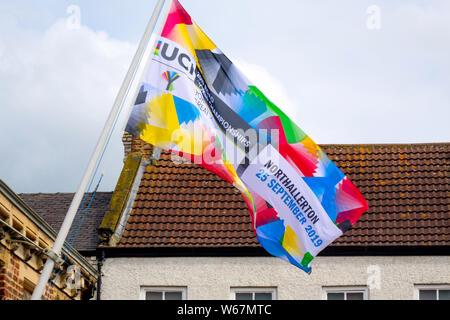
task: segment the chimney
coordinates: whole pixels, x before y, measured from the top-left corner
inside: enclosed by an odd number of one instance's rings
[[[127,132],[124,132],[122,139],[124,147],[124,161],[130,153],[138,153],[142,154],[144,158],[149,158],[152,156],[153,152],[153,146],[150,144],[134,136]]]

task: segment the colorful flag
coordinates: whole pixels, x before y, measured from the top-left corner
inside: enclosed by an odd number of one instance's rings
[[[126,130],[135,136],[157,147],[168,150],[206,168],[236,186],[242,193],[250,212],[256,236],[261,245],[271,254],[286,260],[309,273],[311,269],[310,263],[316,255],[352,226],[368,208],[367,203],[354,185],[312,140],[257,88],[252,84],[206,35],[191,18],[178,1],[174,0],[144,79]]]

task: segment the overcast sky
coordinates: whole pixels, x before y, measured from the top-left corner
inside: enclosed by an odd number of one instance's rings
[[[319,144],[449,142],[450,136],[450,1],[382,1],[286,0],[274,1],[252,0],[180,0],[192,17],[219,47],[238,64],[253,82]],[[155,4],[156,0],[27,0],[0,0],[0,151],[0,178],[17,192],[75,192],[99,135]],[[100,190],[112,190],[122,167],[123,150],[120,138],[125,119],[121,117],[100,169],[105,175]],[[76,27],[78,7],[80,14],[80,28]]]

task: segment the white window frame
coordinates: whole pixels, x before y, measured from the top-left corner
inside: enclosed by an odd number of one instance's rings
[[[163,294],[163,300],[165,300],[165,293],[168,292],[181,292],[182,294],[182,300],[187,300],[187,287],[183,287],[167,286],[166,287],[162,286],[141,286],[140,293],[140,300],[146,300],[146,293],[150,291],[157,292],[162,292]]]
[[[253,293],[253,297],[254,297],[254,293],[271,293],[272,295],[272,300],[277,300],[277,288],[275,287],[231,287],[230,290],[230,300],[236,300],[236,293]]]
[[[358,293],[362,292],[363,294],[363,300],[369,300],[369,291],[367,286],[332,286],[334,287],[328,286],[324,286],[326,287],[322,287],[322,299],[324,300],[328,300],[328,293],[344,293],[345,300],[347,300],[346,298],[346,294],[349,293]]]
[[[419,300],[419,291],[422,290],[436,290],[438,291],[437,296],[437,300],[439,300],[439,290],[450,290],[450,284],[433,284],[416,284],[418,285],[414,285],[414,300]]]

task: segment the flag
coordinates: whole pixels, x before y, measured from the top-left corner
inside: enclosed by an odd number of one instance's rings
[[[245,76],[208,37],[191,18],[178,1],[174,0],[155,48],[126,128],[129,133],[155,146],[172,152],[202,166],[231,183],[240,190],[249,210],[256,237],[261,245],[272,255],[283,259],[307,272],[311,273],[311,262],[316,255],[356,223],[362,214],[368,209],[368,205],[356,187],[327,156],[320,147],[254,85]]]

